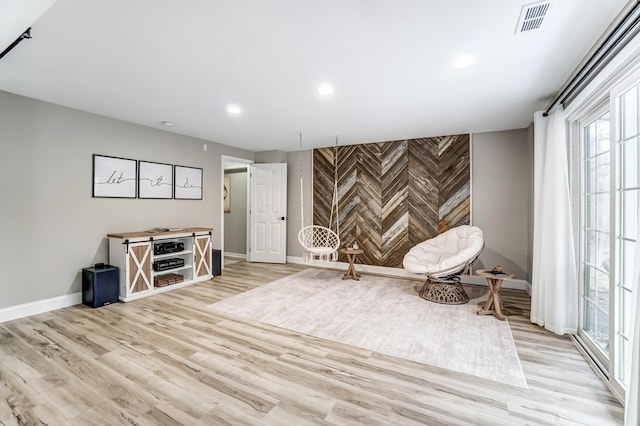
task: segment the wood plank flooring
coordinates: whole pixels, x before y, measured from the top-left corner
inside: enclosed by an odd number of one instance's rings
[[[81,305],[0,324],[0,425],[203,425],[246,424],[257,425],[368,424],[391,425],[622,425],[623,409],[593,372],[568,337],[555,336],[529,322],[529,299],[523,291],[505,290],[501,293],[528,384],[527,390],[412,362],[220,314],[207,309],[206,305],[304,269],[299,265],[249,264],[243,261],[230,265],[214,280],[132,302],[92,309]]]

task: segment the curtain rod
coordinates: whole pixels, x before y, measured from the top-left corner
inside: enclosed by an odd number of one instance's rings
[[[602,70],[621,49],[628,44],[631,39],[640,32],[639,24],[640,22],[640,1],[636,0],[632,8],[626,13],[624,17],[613,29],[595,51],[582,66],[579,70],[564,86],[551,102],[543,114],[545,118],[558,103],[564,104],[573,99],[577,93],[593,80],[597,73]]]
[[[12,43],[1,53],[0,54],[0,59],[1,59],[20,43],[22,40],[26,39],[30,39],[32,38],[30,33],[31,29],[31,27],[30,27],[26,30]]]

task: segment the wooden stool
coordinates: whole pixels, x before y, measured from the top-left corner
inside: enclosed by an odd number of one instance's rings
[[[347,279],[360,280],[360,275],[356,273],[355,266],[356,259],[358,254],[362,254],[364,250],[360,249],[346,248],[348,249],[342,249],[338,252],[346,254],[349,262],[349,266],[347,271],[342,278],[343,280]]]
[[[488,298],[483,307],[477,311],[477,315],[493,315],[500,320],[505,320],[505,316],[502,312],[501,300],[499,296],[499,292],[502,285],[503,281],[513,279],[516,274],[508,273],[502,273],[498,274],[485,270],[481,269],[476,271],[476,274],[485,278],[489,287],[489,293]]]

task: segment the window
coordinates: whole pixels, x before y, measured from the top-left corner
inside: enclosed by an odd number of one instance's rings
[[[615,333],[615,344],[617,359],[614,365],[616,379],[624,385],[625,375],[629,365],[631,348],[629,342],[631,330],[632,310],[633,278],[638,217],[638,195],[640,183],[639,174],[639,143],[640,139],[638,123],[640,119],[638,106],[639,86],[635,85],[614,98],[617,113],[616,139],[617,161],[616,198],[615,209],[617,217],[615,242],[617,254],[615,288],[615,308],[617,315],[614,325]]]
[[[607,92],[608,101],[602,106],[576,120],[580,143],[574,146],[579,146],[580,183],[579,198],[579,242],[580,323],[578,335],[583,345],[607,375],[613,390],[620,396],[624,395],[626,377],[631,357],[630,336],[632,324],[634,284],[633,279],[638,225],[640,192],[640,70]]]
[[[611,261],[610,254],[610,191],[610,151],[609,110],[598,113],[597,117],[588,121],[582,130],[582,157],[583,183],[581,233],[582,246],[580,263],[581,267],[581,306],[582,316],[580,332],[594,354],[602,364],[607,364],[609,357],[609,323],[610,265]]]

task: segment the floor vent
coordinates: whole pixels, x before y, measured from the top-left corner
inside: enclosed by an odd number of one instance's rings
[[[515,34],[526,33],[541,27],[545,16],[550,6],[550,1],[542,1],[524,5],[522,8],[519,20],[516,29]]]

